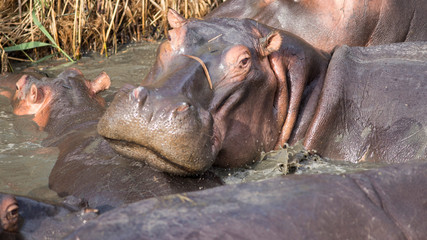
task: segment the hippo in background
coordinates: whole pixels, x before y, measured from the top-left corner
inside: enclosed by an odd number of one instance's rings
[[[330,52],[337,46],[345,45],[354,46],[368,46],[399,42],[414,41],[427,41],[427,2],[423,0],[372,0],[368,1],[360,0],[344,1],[328,0],[228,0],[208,14],[205,18],[250,18],[269,26],[288,31],[302,38],[315,47]]]
[[[45,78],[41,79],[35,77],[31,75],[23,75],[16,83],[16,90],[12,99],[13,113],[17,115],[34,115],[33,120],[40,128],[50,134],[50,138],[64,137],[64,132],[70,131],[76,125],[88,123],[96,119],[104,112],[105,100],[96,94],[99,92],[109,88],[110,80],[106,73],[101,73],[95,80],[91,81],[85,80],[81,72],[76,69],[69,69],[60,74],[54,79],[50,81]],[[56,121],[62,117],[69,121]],[[82,114],[87,112],[92,114]]]
[[[32,68],[28,68],[19,73],[4,73],[0,74],[0,96],[3,96],[11,100],[16,90],[16,84],[19,79],[24,75],[26,75],[41,79],[41,78],[46,77],[47,77],[47,75]]]
[[[78,69],[68,69],[63,72],[53,79],[38,79],[31,75],[23,75],[16,81],[16,90],[11,101],[14,113],[18,115],[34,115],[33,120],[40,129],[48,133],[47,138],[43,140],[42,145],[48,147],[59,147],[59,155],[49,177],[49,187],[63,197],[71,195],[88,201],[89,206],[97,208],[102,212],[121,205],[150,197],[198,190],[223,184],[211,171],[196,178],[185,178],[174,176],[153,170],[144,163],[123,157],[114,152],[105,140],[97,134],[96,127],[99,119],[105,111],[105,100],[96,94],[110,86],[110,79],[106,73],[102,73],[93,81],[87,81]],[[8,81],[8,79],[0,79],[0,83]]]
[[[314,150],[324,157],[354,162],[367,161],[394,163],[425,159],[426,153],[427,92],[426,75],[427,44],[423,42],[411,42],[364,48],[343,46],[330,55],[314,48],[302,39],[288,32],[272,28],[250,19],[209,18],[205,20],[186,19],[170,9],[167,17],[172,28],[169,32],[170,38],[159,46],[157,59],[152,69],[139,87],[117,94],[115,98],[98,124],[98,131],[119,154],[144,162],[162,171],[187,176],[202,173],[213,165],[221,167],[239,167],[251,164],[259,159],[261,153],[301,141],[308,150]]]

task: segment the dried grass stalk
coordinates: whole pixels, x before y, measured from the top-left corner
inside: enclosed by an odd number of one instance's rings
[[[147,39],[156,40],[162,38],[167,34],[168,26],[166,17],[168,8],[172,8],[188,18],[201,18],[224,0],[56,0],[1,0],[0,6],[0,51],[2,70],[6,69],[7,56],[14,56],[24,58],[19,52],[4,53],[3,48],[27,42],[49,42],[47,38],[33,22],[31,14],[34,8],[37,18],[53,37],[57,45],[67,53],[77,59],[84,53],[90,51],[100,51],[106,54],[108,49],[116,51],[118,45]],[[53,53],[57,53],[57,49],[50,47],[37,48],[39,49],[26,50],[32,61]]]

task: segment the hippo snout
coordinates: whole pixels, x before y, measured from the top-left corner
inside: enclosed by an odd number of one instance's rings
[[[204,172],[213,164],[215,153],[212,116],[206,111],[193,105],[190,101],[183,96],[176,96],[158,93],[155,89],[149,89],[141,86],[133,89],[121,89],[98,124],[98,132],[107,139],[114,150],[125,156],[144,161],[156,169],[178,175],[194,175]]]

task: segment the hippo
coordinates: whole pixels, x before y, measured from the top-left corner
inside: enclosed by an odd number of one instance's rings
[[[223,186],[202,191],[187,193],[185,202],[179,195],[143,200],[130,205],[121,207],[108,212],[89,222],[69,235],[65,239],[208,239],[366,239],[424,239],[427,234],[427,209],[426,205],[427,161],[398,164],[352,174],[334,175],[327,174],[307,175],[293,175],[269,179],[265,181]]]
[[[96,208],[102,212],[124,204],[151,197],[202,189],[221,185],[222,181],[211,172],[192,178],[184,178],[163,173],[155,170],[145,164],[119,155],[111,149],[108,143],[97,134],[96,127],[99,119],[105,111],[105,100],[96,93],[107,89],[110,85],[110,79],[106,73],[102,73],[93,81],[86,80],[80,70],[72,68],[64,71],[53,79],[44,78],[40,79],[30,75],[23,75],[16,81],[16,90],[12,98],[13,112],[18,115],[34,115],[32,119],[41,130],[45,131],[49,135],[43,140],[42,145],[48,147],[59,147],[59,156],[49,176],[49,187],[58,193],[60,197],[72,196],[86,200],[89,206]]]
[[[377,169],[339,175],[324,174],[312,175],[292,175],[284,177],[278,177],[258,182],[221,186],[201,191],[176,194],[141,200],[131,204],[120,206],[110,211],[100,214],[84,205],[77,199],[70,197],[62,203],[52,204],[20,196],[16,197],[0,193],[0,216],[9,215],[13,220],[13,232],[0,228],[0,239],[211,239],[215,238],[234,239],[281,239],[285,236],[296,239],[403,239],[421,239],[426,235],[427,227],[426,200],[427,162],[412,162],[382,167]],[[411,196],[411,198],[402,198],[402,196]]]
[[[367,161],[391,163],[425,159],[426,153],[427,88],[426,79],[426,42],[404,43],[365,48],[343,46],[335,50],[332,56],[315,48],[299,37],[291,33],[270,27],[250,19],[215,18],[187,20],[174,11],[169,9],[168,20],[171,27],[168,40],[159,45],[157,59],[149,73],[139,87],[117,94],[98,124],[98,133],[106,139],[114,150],[123,155],[144,162],[162,171],[185,176],[197,175],[209,169],[212,165],[220,167],[239,167],[251,164],[259,159],[261,153],[301,141],[308,150],[315,151],[324,157],[354,162]]]
[[[422,0],[372,0],[368,1],[304,0],[228,0],[212,11],[205,17],[251,18],[269,26],[288,31],[302,38],[315,47],[330,52],[337,46],[345,45],[354,46],[367,46],[408,41],[427,41],[427,14],[427,3]]]
[[[40,128],[50,134],[52,138],[57,137],[62,137],[64,132],[68,131],[77,124],[83,124],[91,121],[101,114],[104,110],[105,100],[96,94],[99,92],[109,88],[110,80],[106,73],[101,73],[95,80],[91,81],[85,80],[81,72],[76,69],[70,69],[60,74],[57,78],[50,81],[44,78],[42,80],[31,75],[23,75],[16,83],[16,90],[12,99],[13,113],[17,115],[34,115],[33,120]],[[69,121],[65,121],[62,123],[54,121],[58,116],[70,117]],[[74,106],[76,105],[85,106],[85,108],[79,108]],[[93,113],[83,115],[85,111]],[[68,94],[72,96],[65,97],[61,97]],[[69,101],[74,100],[75,102]]]
[[[28,68],[21,71],[23,72],[17,73],[2,73],[0,76],[1,81],[0,82],[0,96],[3,96],[9,99],[12,99],[16,89],[16,84],[19,79],[24,75],[31,76],[36,78],[40,78],[47,77],[47,75],[41,72],[40,72],[33,68]]]

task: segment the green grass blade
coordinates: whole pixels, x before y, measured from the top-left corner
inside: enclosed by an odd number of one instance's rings
[[[32,62],[34,62],[34,60],[24,51],[21,52]],[[13,44],[14,44],[15,47],[16,45],[16,43],[5,34],[3,35]]]
[[[35,10],[33,10],[32,15],[33,21],[37,26],[43,33],[51,42],[54,47],[55,47],[65,56],[72,62],[74,62],[74,60],[58,46],[51,35],[50,34],[39,21],[36,16],[36,14]]]
[[[4,49],[5,52],[21,51],[30,49],[39,47],[48,46],[52,46],[51,44],[42,42],[37,42],[37,41],[35,42],[31,42],[19,44],[14,46],[6,47]]]

